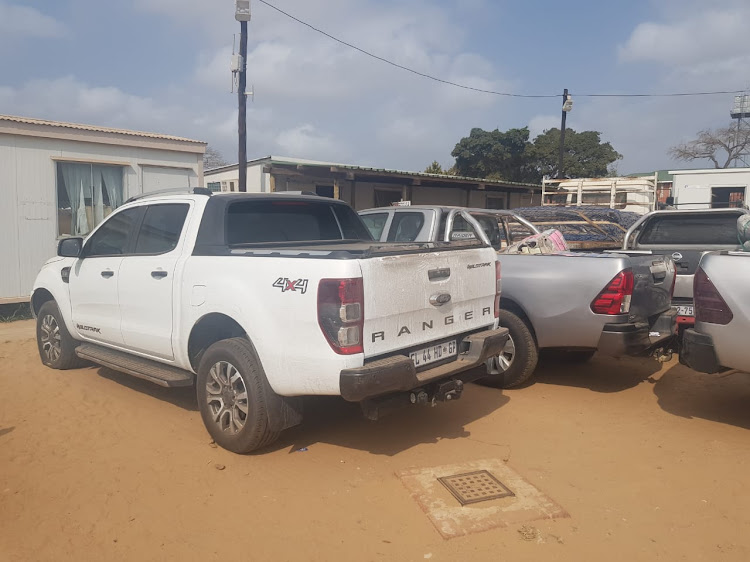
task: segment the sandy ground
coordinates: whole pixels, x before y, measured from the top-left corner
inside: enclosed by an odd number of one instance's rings
[[[544,365],[532,386],[506,392],[470,385],[458,403],[406,409],[374,424],[361,418],[357,408],[334,399],[309,399],[305,424],[289,431],[264,454],[238,456],[210,446],[191,389],[168,390],[98,367],[60,373],[41,366],[33,339],[33,321],[22,321],[0,327],[0,560],[216,560],[227,556],[239,560],[739,560],[750,560],[750,495],[747,488],[750,455],[750,375],[708,376],[696,374],[674,362],[663,366],[647,360],[615,360],[598,357],[583,367]],[[442,538],[397,477],[397,471],[492,458],[507,460],[509,466],[565,509],[570,518],[531,522],[534,533],[515,525],[448,540]]]

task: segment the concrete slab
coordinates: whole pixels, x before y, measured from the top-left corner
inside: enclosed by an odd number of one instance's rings
[[[488,530],[493,528],[504,527],[536,520],[568,517],[567,512],[550,498],[524,479],[500,459],[488,459],[435,467],[409,469],[396,473],[404,485],[431,521],[442,537],[448,539]],[[459,474],[471,473],[484,470],[488,471],[512,492],[513,496],[470,504],[463,506],[438,479]]]

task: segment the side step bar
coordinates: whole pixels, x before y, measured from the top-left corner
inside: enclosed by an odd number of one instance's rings
[[[141,378],[165,387],[176,387],[191,386],[194,381],[194,375],[190,372],[154,361],[93,344],[81,344],[76,349],[77,356],[109,368]]]

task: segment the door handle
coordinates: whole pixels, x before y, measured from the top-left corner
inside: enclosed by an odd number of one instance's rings
[[[433,269],[428,271],[428,277],[430,281],[433,281],[450,278],[450,268],[439,268]]]
[[[105,278],[110,278],[114,276],[114,272],[111,270],[105,270],[101,272],[101,276]]]
[[[163,270],[155,270],[151,272],[151,276],[156,279],[160,279],[166,277],[168,274],[168,272]]]

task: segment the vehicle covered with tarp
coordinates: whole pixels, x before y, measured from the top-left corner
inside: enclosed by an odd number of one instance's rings
[[[517,214],[536,226],[541,231],[552,229],[561,231],[571,250],[595,251],[622,248],[625,232],[642,216],[636,213],[616,210],[597,206],[561,207],[551,207],[529,207],[513,209],[513,213]]]

